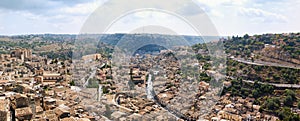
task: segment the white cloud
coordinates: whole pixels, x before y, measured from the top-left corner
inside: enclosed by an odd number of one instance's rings
[[[237,9],[235,8],[243,7],[249,4],[251,2],[248,0],[194,0],[198,5],[204,9],[207,14],[211,17],[216,17],[220,19],[224,18],[224,16],[227,16],[227,12],[230,11],[234,11]],[[231,13],[235,13],[233,12],[228,12]]]
[[[300,14],[296,14],[300,5],[300,1],[290,0],[274,0],[270,1],[258,0],[193,0],[205,11],[216,26],[221,35],[235,35],[240,33],[245,34],[243,33],[270,32],[295,31],[300,31],[300,28],[298,20],[300,19]],[[0,34],[7,34],[32,33],[78,33],[86,18],[100,5],[108,0],[71,0],[67,2],[58,0],[31,0],[25,3],[14,0],[6,0],[0,3]],[[152,15],[152,13],[137,13],[129,17],[124,19],[120,25],[114,28],[115,30],[120,29],[126,31],[126,26],[130,25],[134,26],[139,24],[156,23],[161,22],[167,26],[179,25],[182,30],[187,31],[185,26],[178,24],[177,20],[174,20],[164,14],[158,14]],[[192,15],[198,13],[186,6],[186,11],[181,11],[188,15]],[[46,3],[36,8],[33,6],[40,5],[41,1],[47,1]],[[16,1],[16,4],[10,4],[15,1]],[[156,19],[150,19],[148,18],[158,18]]]
[[[146,27],[146,29],[141,29],[146,26],[155,26],[158,27],[167,28],[175,32],[176,33],[183,34],[188,34],[195,35],[196,33],[191,27],[188,23],[186,23],[177,17],[170,14],[158,11],[137,11],[136,13],[125,16],[117,21],[108,29],[107,33],[128,33],[132,31],[137,29],[142,31],[138,32],[148,31],[148,28]],[[166,33],[173,33],[169,31],[164,31],[165,34]],[[158,32],[163,32],[163,31],[164,30],[160,31]]]
[[[83,3],[81,3],[74,6],[70,6],[64,7],[59,9],[59,12],[71,15],[86,15],[90,14],[98,7],[106,1],[107,0],[97,0],[93,2]]]
[[[212,7],[214,6],[225,5],[243,5],[249,1],[247,0],[196,0],[199,2]]]
[[[40,20],[44,17],[40,17],[42,16],[40,15],[33,14],[29,12],[16,12],[14,13],[19,14],[23,16],[27,19],[35,21]]]
[[[288,19],[284,16],[280,14],[276,13],[269,12],[261,9],[253,8],[240,8],[238,14],[239,15],[245,16],[248,17],[253,20],[258,20],[262,22],[274,22],[276,23],[287,22]]]

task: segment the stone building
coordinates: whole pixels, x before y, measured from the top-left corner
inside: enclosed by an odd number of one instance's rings
[[[22,61],[27,60],[31,60],[32,56],[32,51],[29,49],[16,49],[11,52],[11,57],[15,57],[22,60]]]
[[[0,99],[0,121],[11,121],[11,116],[10,111],[9,107],[10,109],[10,105],[8,104],[10,104],[9,100],[5,99]]]

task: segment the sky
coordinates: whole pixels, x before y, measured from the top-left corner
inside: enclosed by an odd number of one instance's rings
[[[279,33],[300,32],[300,16],[298,8],[300,8],[300,0],[193,0],[209,17],[211,21],[214,25],[220,36],[226,36],[250,34],[250,35],[268,33]],[[57,34],[76,34],[80,33],[82,27],[88,18],[97,8],[110,0],[2,0],[0,3],[0,35],[40,34],[48,33]],[[162,13],[148,12],[137,12],[133,14],[127,15],[115,22],[107,32],[108,33],[125,33],[147,24],[152,23],[162,24],[168,28],[173,29],[176,33],[188,35],[195,34],[188,25],[173,16]],[[187,7],[184,13],[187,15],[193,15],[195,11]]]

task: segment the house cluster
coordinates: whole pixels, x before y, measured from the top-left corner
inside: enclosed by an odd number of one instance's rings
[[[89,114],[87,109],[81,103],[80,98],[77,94],[77,92],[71,89],[69,72],[70,72],[71,63],[68,61],[61,61],[57,59],[52,60],[47,58],[32,54],[31,50],[19,48],[12,50],[10,54],[1,54],[0,57],[0,121],[9,121],[13,120],[22,121],[27,120],[44,121],[48,120],[55,121],[61,120],[62,121],[73,121],[77,120],[84,121],[91,121],[96,120],[96,117]]]
[[[117,88],[115,84],[114,86],[114,81],[111,79],[113,79],[111,65],[109,61],[107,61],[101,65],[97,70],[96,73],[96,77],[99,81],[99,83],[102,87],[102,92],[106,94],[108,93],[111,94],[115,94],[117,92]]]
[[[204,97],[207,92],[212,91],[210,83],[201,80],[193,81],[197,79],[191,74],[186,74],[196,66],[201,66],[201,64],[187,63],[184,71],[177,59],[170,51],[163,51],[155,56],[147,55],[143,57],[138,56],[131,59],[127,64],[117,67],[108,60],[101,58],[101,54],[94,54],[85,56],[80,60],[73,60],[76,66],[72,65],[70,61],[63,61],[56,59],[50,59],[32,54],[30,49],[15,49],[9,54],[0,54],[0,121],[9,121],[13,119],[20,121],[26,120],[43,121],[49,120],[54,121],[93,121],[103,119],[123,120],[134,119],[148,119],[162,120],[172,117],[178,117],[187,120],[198,120],[201,113],[202,100],[212,97]],[[249,120],[278,120],[278,117],[264,115],[259,111],[260,106],[254,104],[254,98],[231,97],[230,94],[225,94],[217,103],[213,108],[211,114],[206,118],[215,121],[219,121],[232,120],[236,121]],[[152,97],[147,92],[151,85],[155,94],[151,91]],[[72,81],[76,85],[80,85],[87,88],[83,89],[73,86]],[[231,87],[231,82],[224,82],[224,87]],[[151,84],[148,80],[150,73],[153,77]],[[214,74],[211,70],[201,71],[212,74]],[[184,63],[190,61],[180,60]],[[182,56],[186,54],[180,54],[176,56]],[[124,83],[129,81],[133,83]],[[130,86],[134,88],[125,88]],[[97,83],[91,82],[92,81],[97,81]],[[171,116],[169,112],[172,112]]]
[[[139,85],[146,88],[149,86],[147,80],[142,77],[146,78],[149,71],[154,77],[155,75],[155,80],[151,80],[153,84],[154,90],[156,94],[153,98],[158,104],[145,106],[146,103],[139,103],[144,101],[138,98],[132,98],[129,96],[120,97],[119,102],[122,105],[134,111],[138,109],[140,115],[151,114],[151,111],[158,112],[154,106],[160,106],[165,108],[165,110],[169,110],[179,117],[189,120],[192,119],[197,119],[199,115],[196,111],[192,109],[193,104],[192,103],[195,98],[197,94],[196,93],[185,88],[189,85],[194,85],[194,88],[198,88],[202,91],[198,92],[204,93],[204,91],[208,91],[209,84],[203,82],[198,85],[194,84],[192,84],[188,81],[183,81],[184,79],[180,74],[180,70],[178,61],[174,55],[171,51],[163,51],[159,54],[151,57],[146,55],[144,58],[132,58],[131,70],[130,74],[133,75],[131,79],[133,80],[134,84]],[[188,77],[185,78],[191,81],[193,77],[186,76]],[[145,107],[147,109],[142,109]]]
[[[120,94],[117,99],[118,100],[116,100],[119,105],[123,107],[127,108],[127,112],[133,113],[137,113],[141,115],[143,115],[147,113],[150,113],[152,111],[160,111],[161,109],[162,108],[157,105],[152,101],[141,98],[137,98],[129,97],[128,95],[124,95]]]
[[[130,70],[131,81],[135,84],[137,85],[138,84],[146,84],[146,78],[147,74],[146,70],[144,70],[138,67],[142,66],[139,64],[132,64]]]
[[[275,116],[267,115],[262,114],[259,110],[260,108],[260,106],[254,104],[254,98],[248,98],[250,97],[245,98],[239,97],[231,97],[229,93],[228,93],[223,96],[222,96],[218,102],[213,108],[213,114],[209,117],[214,121],[228,121],[226,120],[235,121],[254,120],[260,120],[275,121],[279,120],[279,118]]]

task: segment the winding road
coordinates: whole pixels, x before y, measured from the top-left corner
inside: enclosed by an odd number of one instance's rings
[[[260,84],[266,84],[271,85],[275,87],[282,88],[289,88],[300,89],[300,85],[296,84],[279,84],[273,83],[261,82],[257,82]],[[249,80],[243,80],[243,82],[251,83],[255,83],[255,81]]]
[[[241,58],[232,58],[233,60],[243,63],[252,65],[263,66],[267,66],[280,67],[289,68],[300,69],[300,65],[294,66],[290,66],[282,64],[269,62],[261,61],[257,61],[257,60],[253,62],[251,61],[246,60]]]
[[[280,67],[289,68],[300,69],[300,65],[298,66],[291,66],[275,63],[260,61],[253,61],[255,62],[244,60],[246,59],[236,58],[232,58],[233,60],[246,64],[261,66],[269,66]],[[280,88],[289,88],[300,89],[300,85],[298,84],[281,84],[273,83],[263,82],[259,82],[257,83],[263,84],[267,84]],[[242,80],[245,82],[249,83],[253,83],[256,81],[248,80]],[[233,79],[235,78],[233,77],[227,77]]]

